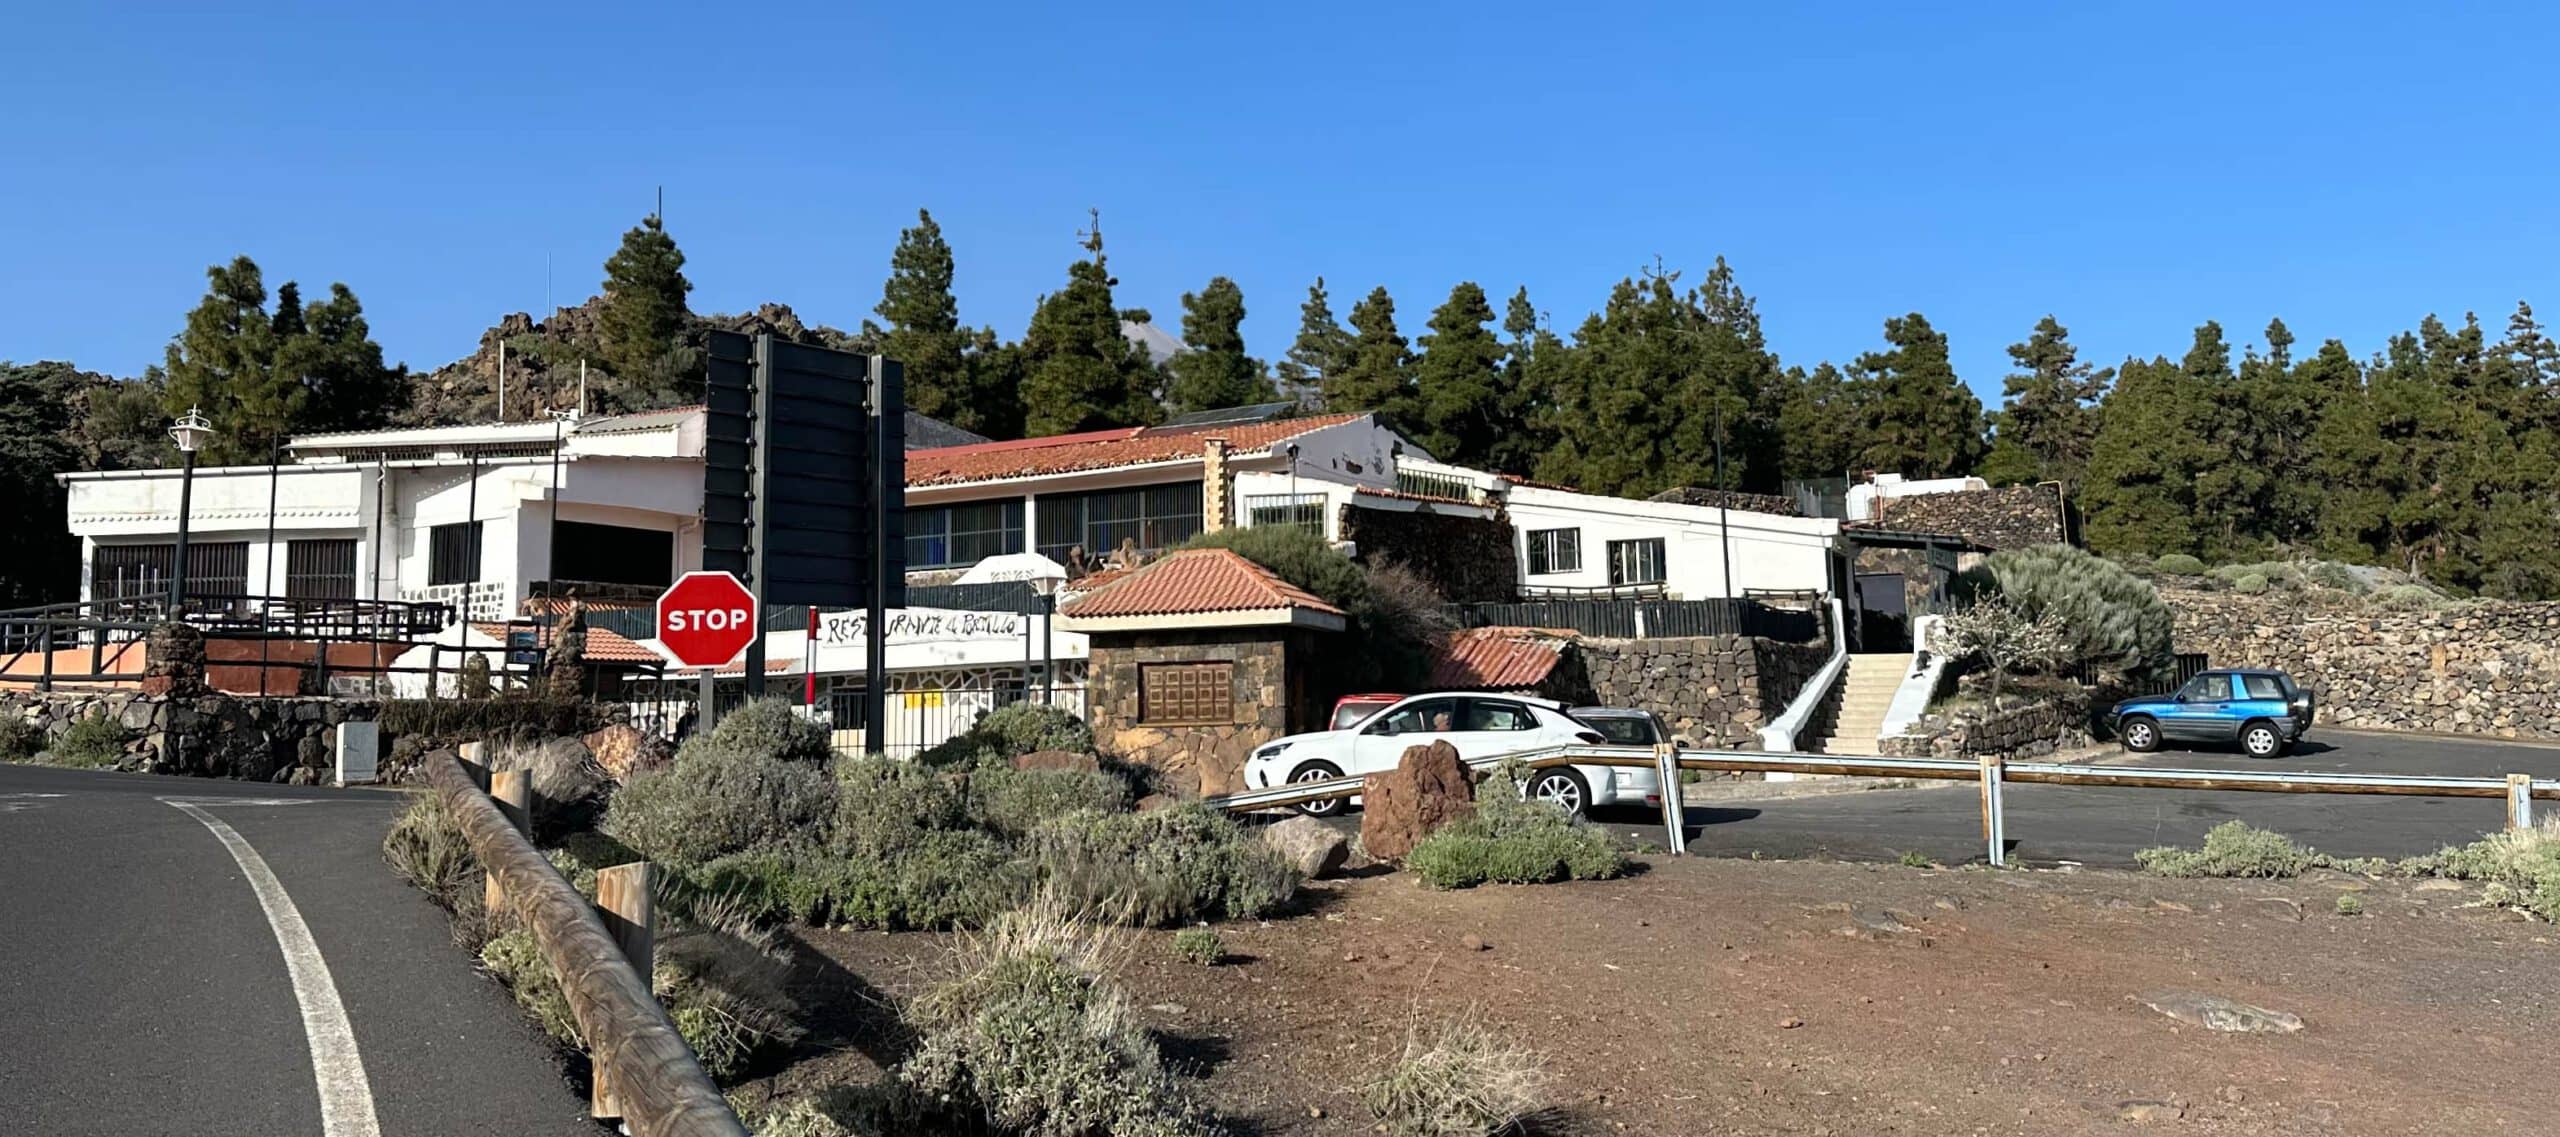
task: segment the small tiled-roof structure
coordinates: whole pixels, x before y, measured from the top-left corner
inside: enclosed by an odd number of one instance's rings
[[[663,664],[667,660],[654,651],[612,630],[589,625],[584,632],[584,659],[590,663],[641,664]],[[495,623],[473,623],[474,630],[503,645],[507,640],[510,625]],[[536,627],[536,648],[547,651],[552,639],[552,628],[546,624]]]
[[[1571,630],[1522,627],[1493,626],[1458,630],[1431,651],[1431,670],[1427,690],[1532,690],[1540,688],[1554,672],[1575,635]]]
[[[1346,625],[1343,611],[1228,549],[1183,549],[1136,569],[1068,603],[1060,612],[1063,630],[1100,631],[1266,625],[1290,625],[1337,631]]]
[[[1098,470],[1202,458],[1210,436],[1225,437],[1236,456],[1260,453],[1312,431],[1360,419],[1360,414],[1332,414],[1266,422],[1195,427],[1128,428],[909,451],[905,457],[907,486],[925,487]]]

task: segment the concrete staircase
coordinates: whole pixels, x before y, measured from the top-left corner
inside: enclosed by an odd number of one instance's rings
[[[1849,655],[1831,733],[1804,749],[1817,754],[1875,754],[1882,723],[1910,663],[1910,653],[1899,652]]]

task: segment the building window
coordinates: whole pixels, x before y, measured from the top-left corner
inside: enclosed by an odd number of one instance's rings
[[[1208,663],[1152,664],[1140,666],[1140,722],[1146,724],[1187,725],[1226,724],[1234,720],[1233,664],[1228,662]]]
[[[481,578],[482,529],[486,522],[462,522],[433,526],[430,532],[429,585],[444,585],[476,582]]]
[[[288,542],[285,597],[292,599],[353,599],[356,595],[357,540],[350,538],[340,539],[295,539]]]
[[[1613,586],[1663,583],[1666,578],[1665,540],[1659,538],[1608,542],[1609,568],[1609,584]]]
[[[1204,531],[1202,484],[1196,481],[1155,486],[1067,495],[1044,495],[1037,500],[1039,552],[1063,563],[1070,548],[1079,547],[1098,558],[1116,551],[1124,541],[1133,543],[1140,553],[1155,553],[1181,544]]]
[[[554,581],[590,582],[640,586],[665,586],[672,583],[674,574],[674,535],[669,531],[589,523],[562,521],[557,524],[553,541],[551,577]]]
[[[1527,572],[1533,575],[1578,572],[1581,568],[1578,528],[1531,530],[1527,534]]]
[[[174,546],[170,544],[102,545],[96,547],[91,564],[91,595],[98,600],[116,600],[167,595],[170,586],[169,576],[174,556]]]
[[[1246,525],[1253,528],[1276,527],[1297,528],[1320,538],[1324,536],[1326,499],[1323,493],[1303,494],[1247,495],[1244,499]]]
[[[1021,500],[924,508],[906,510],[906,567],[911,570],[970,566],[990,556],[1023,552],[1024,544],[1024,509]]]

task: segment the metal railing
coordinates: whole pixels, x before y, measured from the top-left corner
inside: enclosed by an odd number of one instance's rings
[[[1618,638],[1645,638],[1738,635],[1801,643],[1821,639],[1823,623],[1812,611],[1777,608],[1750,599],[1654,600],[1588,598],[1444,605],[1444,611],[1458,627],[1511,626],[1572,629],[1587,635]]]
[[[1566,765],[1654,768],[1688,771],[1784,773],[1978,782],[1982,788],[1984,828],[1989,862],[2006,864],[2006,835],[2002,787],[2009,782],[2098,787],[2289,793],[2503,798],[2508,828],[2531,826],[2534,800],[2560,800],[2560,780],[2513,773],[2500,778],[2282,771],[2247,771],[2095,766],[2047,762],[2009,763],[1999,759],[1916,758],[1684,749],[1669,754],[1641,746],[1549,746],[1464,760],[1480,771],[1516,761],[1532,768]],[[1211,808],[1242,812],[1359,796],[1365,783],[1365,775],[1290,783],[1204,799]],[[1673,850],[1685,847],[1679,779],[1666,776],[1661,791]]]

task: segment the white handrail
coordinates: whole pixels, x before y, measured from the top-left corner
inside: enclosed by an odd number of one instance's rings
[[[1836,595],[1830,599],[1832,654],[1781,714],[1759,732],[1763,751],[1790,752],[1796,750],[1797,737],[1845,671],[1848,655],[1847,635],[1843,602]]]

